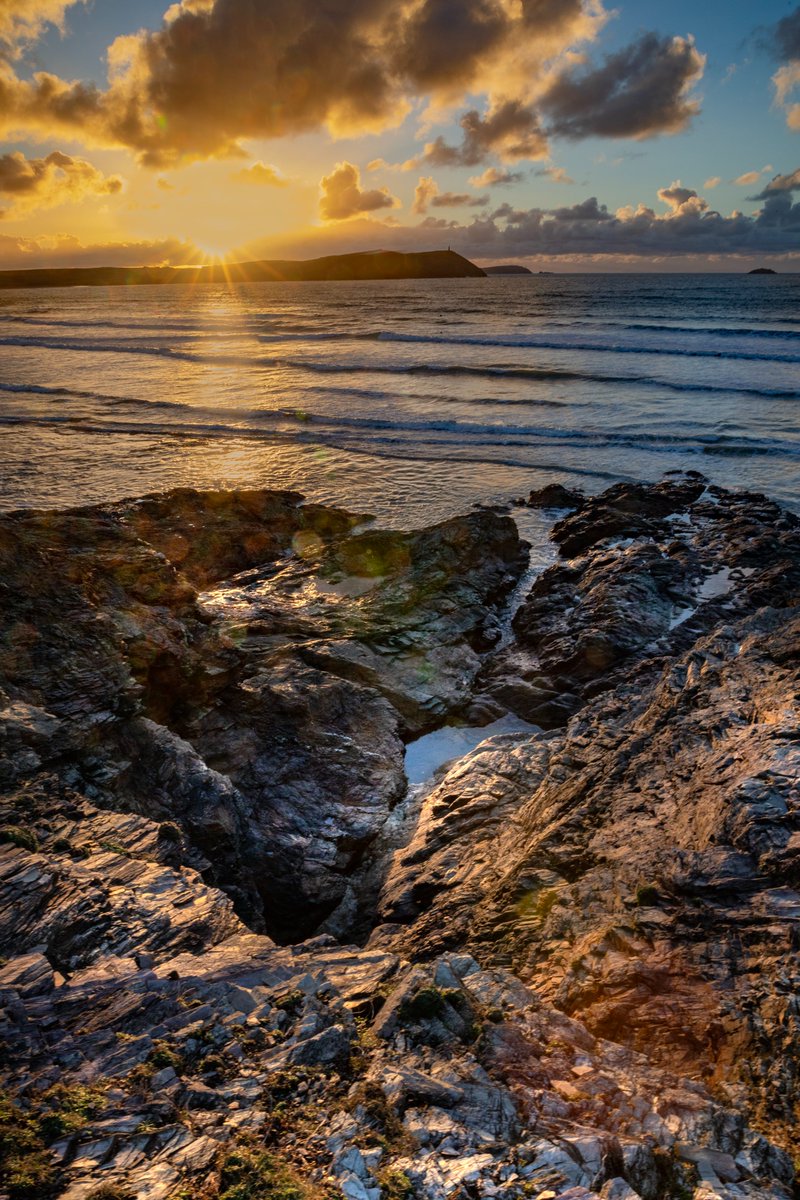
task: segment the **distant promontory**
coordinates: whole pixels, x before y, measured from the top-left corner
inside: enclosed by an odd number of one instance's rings
[[[0,271],[0,288],[99,286],[123,286],[151,284],[248,283],[258,282],[372,280],[484,277],[485,272],[466,258],[449,250],[403,253],[392,251],[377,251],[328,256],[309,260],[267,260],[239,263],[216,263],[198,267],[110,267],[24,269]]]
[[[769,268],[759,267],[761,268],[756,268],[748,272],[749,275],[776,275],[778,272],[773,269]]]
[[[531,275],[533,272],[528,268],[519,264],[499,264],[484,268],[484,273],[489,276],[500,275]]]

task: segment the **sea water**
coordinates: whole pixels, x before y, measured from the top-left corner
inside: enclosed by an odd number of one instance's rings
[[[478,503],[504,501],[554,481],[597,491],[617,480],[658,480],[666,471],[694,469],[723,486],[763,491],[797,510],[800,504],[800,276],[589,274],[449,280],[19,290],[0,293],[0,502],[3,508],[63,506],[110,500],[172,486],[293,488],[313,499],[376,515],[383,524],[411,527],[444,518]]]

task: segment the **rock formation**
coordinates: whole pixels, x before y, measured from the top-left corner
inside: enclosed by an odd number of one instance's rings
[[[484,1197],[627,1200],[791,1198],[797,1149],[800,770],[797,706],[800,633],[800,523],[762,496],[728,493],[685,475],[653,487],[619,485],[592,499],[573,494],[552,532],[561,557],[505,615],[527,557],[511,517],[486,509],[410,534],[376,530],[361,516],[305,503],[296,493],[172,493],[117,505],[0,517],[0,1021],[3,1039],[0,1191],[12,1199],[283,1200],[467,1200]],[[506,715],[530,721],[531,731],[492,737],[407,795],[403,744],[450,721]],[[530,498],[548,508],[561,493]]]

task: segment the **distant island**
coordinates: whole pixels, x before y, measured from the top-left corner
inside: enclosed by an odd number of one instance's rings
[[[761,268],[756,268],[748,272],[749,275],[775,275],[779,273],[774,270],[775,269],[759,267]]]
[[[500,264],[484,268],[484,273],[489,276],[498,275],[531,275],[533,272],[526,267],[518,264]]]
[[[198,267],[112,267],[22,269],[0,271],[0,288],[99,286],[130,286],[152,284],[244,283],[286,281],[325,281],[483,277],[485,272],[466,258],[449,250],[403,253],[392,251],[375,251],[328,256],[309,260],[268,260],[240,263],[216,263]]]

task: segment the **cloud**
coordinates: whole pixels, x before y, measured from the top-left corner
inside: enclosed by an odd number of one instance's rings
[[[554,132],[568,137],[603,136],[644,137],[683,128],[699,108],[688,92],[702,73],[704,60],[690,39],[646,35],[596,68],[571,67],[552,77],[560,62],[575,58],[609,18],[600,0],[325,0],[293,0],[178,0],[168,8],[160,27],[117,38],[108,50],[109,76],[107,88],[42,72],[21,79],[7,62],[0,67],[0,134],[48,137],[70,135],[89,145],[130,148],[144,165],[161,168],[203,158],[243,156],[242,139],[281,138],[324,128],[335,136],[361,135],[396,127],[414,107],[426,103],[425,120],[434,121],[470,96],[486,96],[485,110],[471,109],[461,117],[462,141],[453,146],[440,136],[426,146],[423,160],[435,166],[479,166],[495,155],[504,163],[547,158],[548,146],[539,108],[540,99]],[[0,0],[9,29],[25,26],[33,37],[44,21],[62,19],[68,0]]]
[[[752,186],[758,183],[762,174],[767,174],[774,169],[770,163],[759,170],[752,170],[743,173],[733,181],[735,185],[742,186]]]
[[[766,186],[762,191],[748,198],[753,201],[769,200],[773,196],[800,190],[800,167],[789,173],[776,175]]]
[[[685,187],[677,180],[667,187],[658,190],[658,197],[669,207],[671,216],[685,215],[694,212],[705,212],[709,207],[708,203],[693,189]]]
[[[794,99],[795,90],[800,89],[800,5],[788,15],[777,22],[768,32],[767,45],[778,62],[782,64],[772,78],[775,95],[775,103],[785,111],[787,126],[793,130],[800,131],[800,101]]]
[[[663,133],[673,134],[685,129],[700,108],[699,101],[690,96],[691,89],[704,73],[705,57],[698,52],[692,38],[662,37],[654,33],[645,33],[636,41],[606,58],[602,66],[594,68],[570,67],[560,75],[541,99],[540,106],[550,120],[549,133],[573,139],[595,136],[644,138]]]
[[[792,13],[778,21],[771,31],[774,52],[780,61],[800,60],[800,5]]]
[[[574,184],[575,180],[571,178],[564,168],[551,165],[539,169],[534,173],[538,177],[543,177],[550,178],[553,182],[561,184],[570,185]]]
[[[57,267],[190,265],[204,262],[205,255],[192,243],[175,238],[151,241],[139,241],[85,245],[75,237],[67,234],[32,238],[0,235],[0,270]]]
[[[22,80],[7,65],[0,80],[0,123],[3,131],[48,136],[69,132],[89,144],[127,147],[146,165],[162,167],[194,159],[235,155],[241,139],[285,137],[325,127],[333,136],[364,134],[397,126],[414,105],[424,100],[434,115],[471,94],[486,94],[490,119],[510,100],[521,107],[534,98],[551,63],[595,36],[607,17],[600,0],[385,0],[292,0],[179,0],[168,8],[160,27],[117,38],[108,50],[109,80],[105,91],[79,80],[70,82],[44,72]],[[33,34],[44,19],[57,19],[67,6],[65,0],[36,0],[21,10],[22,0],[0,0],[11,28],[19,25],[19,11],[31,14],[23,22]],[[518,158],[538,153],[533,119],[528,117],[528,128],[517,128]]]
[[[533,160],[546,157],[548,153],[547,141],[541,129],[537,115],[518,100],[506,100],[482,116],[474,109],[467,112],[459,119],[463,134],[461,144],[457,146],[448,145],[441,136],[426,145],[423,160],[437,166],[476,166],[482,163],[491,155],[499,155],[504,161]]]
[[[55,151],[45,157],[30,159],[20,152],[0,155],[0,198],[10,200],[10,206],[0,211],[1,216],[13,216],[38,209],[54,207],[63,203],[80,201],[88,196],[113,195],[122,191],[125,182],[118,176],[106,176],[86,160]]]
[[[431,200],[431,206],[438,208],[469,207],[481,207],[487,204],[489,199],[488,195],[474,196],[468,193],[461,193],[445,192],[434,196]]]
[[[614,219],[605,205],[600,205],[596,197],[589,197],[586,201],[567,207],[561,207],[551,211],[550,215],[552,220],[562,223],[581,222],[599,223]]]
[[[84,0],[0,0],[0,46],[10,55],[16,55],[22,46],[36,40],[42,33],[46,25],[51,24],[63,28],[64,15],[67,8]]]
[[[387,188],[363,190],[360,185],[360,174],[358,168],[349,162],[342,162],[337,164],[331,174],[322,178],[320,182],[320,216],[326,220],[345,220],[358,215],[386,208],[398,207],[400,202]]]
[[[787,127],[795,131],[800,131],[800,102],[792,99],[795,89],[800,89],[800,61],[788,63],[778,70],[773,77],[773,83],[775,90],[775,103],[785,110]]]
[[[419,181],[416,187],[412,207],[413,214],[421,215],[427,212],[431,200],[438,194],[439,190],[438,185],[432,177],[420,177]]]
[[[629,205],[613,211],[593,196],[568,207],[518,209],[506,204],[489,214],[464,223],[427,215],[415,226],[390,226],[371,217],[297,236],[294,240],[257,244],[246,248],[243,256],[296,255],[300,256],[356,250],[372,243],[400,250],[441,248],[449,242],[462,254],[477,260],[565,258],[572,262],[674,263],[722,266],[726,263],[752,265],[765,257],[800,265],[800,203],[794,205],[789,191],[772,193],[761,210],[750,217],[739,212],[726,216],[710,208],[706,200],[693,189],[676,183],[661,189],[662,213],[647,205]]]
[[[478,255],[478,244],[483,247],[481,254],[493,255],[498,251],[517,255],[578,254],[602,256],[616,254],[658,258],[692,255],[705,256],[784,253],[797,250],[800,231],[800,203],[794,206],[786,193],[771,197],[760,214],[750,218],[739,213],[726,217],[710,209],[706,201],[691,189],[675,184],[658,193],[667,206],[667,213],[659,214],[647,206],[627,207],[611,213],[594,198],[570,208],[550,210],[534,209],[509,216],[502,227],[497,222],[475,223],[461,243]]]
[[[486,57],[501,46],[508,34],[508,15],[501,5],[493,0],[423,0],[422,4],[412,11],[403,25],[394,55],[396,69],[423,91],[445,88],[466,88],[475,80]]]
[[[711,190],[719,186],[723,179],[719,176],[712,176],[706,180],[703,186],[705,190]]]
[[[79,140],[86,144],[105,147],[127,145],[127,135],[121,117],[119,126],[112,119],[108,96],[91,83],[86,84],[80,81],[65,81],[48,72],[37,72],[29,79],[18,78],[9,62],[0,58],[0,137],[19,138],[37,137],[48,141],[59,135]]]
[[[488,203],[489,195],[474,196],[468,193],[441,192],[435,180],[430,177],[420,177],[416,188],[412,208],[412,212],[418,215],[425,214],[429,208],[481,207]]]
[[[416,157],[405,160],[402,162],[393,163],[387,162],[384,158],[380,157],[369,161],[366,166],[366,170],[372,173],[381,170],[386,170],[396,172],[407,172],[418,168],[420,160]]]
[[[502,169],[495,167],[488,167],[482,174],[468,178],[470,185],[477,189],[488,187],[509,186],[524,181],[525,177],[525,172]]]
[[[250,165],[233,173],[231,177],[234,181],[252,185],[283,187],[287,185],[287,180],[279,174],[276,168],[261,161],[257,161]]]

